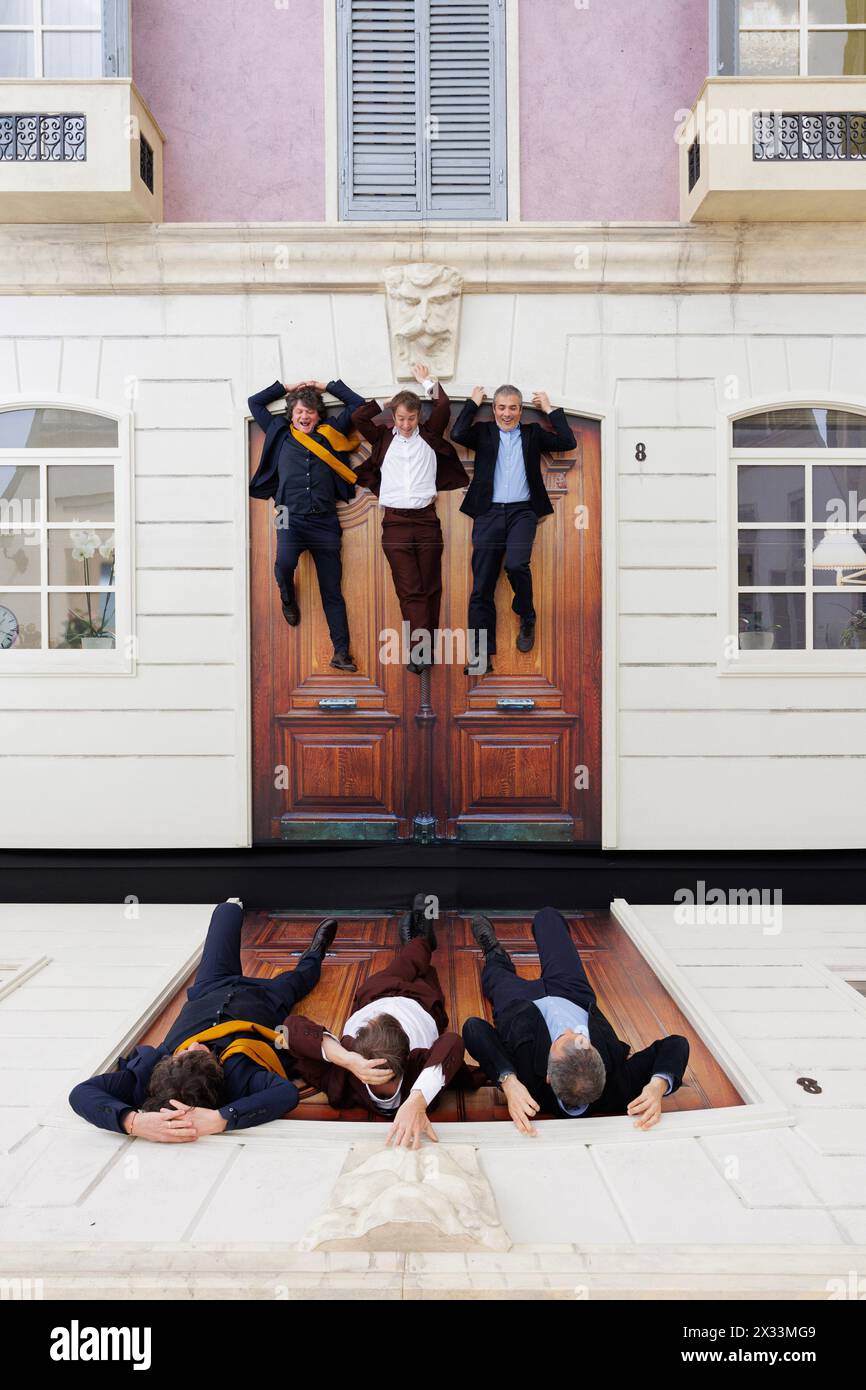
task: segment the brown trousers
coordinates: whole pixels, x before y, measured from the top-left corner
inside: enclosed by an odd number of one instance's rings
[[[449,1027],[443,992],[437,971],[433,965],[430,945],[426,938],[418,937],[399,947],[391,963],[379,971],[367,977],[356,993],[352,1007],[352,1013],[376,1000],[397,996],[412,998],[430,1013],[439,1028],[440,1035]]]
[[[410,623],[410,634],[419,629],[434,633],[439,623],[442,589],[441,562],[444,545],[440,523],[434,501],[420,509],[383,508],[382,529],[382,546],[390,567],[403,619]]]

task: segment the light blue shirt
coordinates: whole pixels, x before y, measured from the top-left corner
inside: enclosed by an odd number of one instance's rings
[[[589,1037],[589,1016],[586,1010],[564,998],[556,996],[547,996],[533,1001],[545,1020],[552,1044],[565,1032],[569,1030]],[[588,1107],[584,1106],[576,1109],[568,1109],[559,1101],[560,1108],[569,1116],[576,1117],[582,1116]],[[664,1094],[669,1094],[672,1089],[672,1078],[670,1074],[654,1073],[667,1081],[668,1091]]]
[[[515,429],[508,431],[499,430],[500,441],[498,454],[494,472],[493,503],[509,503],[530,501],[530,493],[524,460],[521,429],[518,425]]]

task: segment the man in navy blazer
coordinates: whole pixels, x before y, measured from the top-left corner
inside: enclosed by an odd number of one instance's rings
[[[73,1088],[68,1101],[77,1114],[100,1128],[162,1143],[191,1142],[204,1135],[250,1127],[279,1118],[298,1105],[299,1093],[293,1080],[297,1067],[278,1035],[271,1047],[265,1041],[270,1030],[277,1032],[296,1003],[312,990],[319,978],[323,958],[338,929],[334,919],[322,921],[294,969],[268,979],[243,976],[239,951],[244,911],[238,899],[217,905],[212,915],[200,965],[181,1012],[161,1046],[139,1045],[119,1061],[117,1070],[93,1077]],[[204,1033],[206,1041],[193,1040]]]
[[[550,906],[536,913],[532,927],[540,955],[541,978],[529,980],[518,976],[512,959],[499,941],[491,921],[481,914],[472,919],[472,934],[485,955],[481,989],[493,1006],[493,1026],[480,1017],[466,1020],[462,1036],[468,1053],[478,1062],[492,1084],[502,1086],[512,1120],[523,1134],[536,1134],[532,1121],[540,1111],[557,1118],[628,1113],[640,1129],[647,1130],[660,1120],[662,1098],[679,1088],[689,1059],[689,1041],[681,1035],[667,1035],[631,1056],[628,1044],[620,1040],[600,1009],[564,917]]]
[[[476,387],[451,430],[451,440],[475,452],[474,477],[460,510],[473,518],[472,553],[473,587],[469,603],[468,626],[476,653],[487,653],[487,671],[494,669],[489,659],[496,651],[496,625],[495,590],[503,562],[513,591],[512,610],[521,618],[516,647],[526,653],[534,647],[536,619],[530,563],[538,519],[553,512],[541,472],[541,454],[567,452],[577,444],[562,409],[553,410],[546,392],[535,392],[531,404],[549,416],[549,430],[536,423],[522,424],[523,398],[519,388],[505,384],[496,390],[493,400],[494,421],[476,422],[475,417],[485,398],[485,387]],[[481,661],[465,668],[465,674],[475,674]]]
[[[350,501],[356,492],[349,457],[359,441],[352,427],[352,413],[366,402],[340,380],[328,382],[301,382],[289,387],[279,382],[248,398],[249,411],[265,434],[261,458],[249,488],[252,498],[273,498],[276,509],[277,544],[275,570],[285,621],[295,627],[301,619],[294,586],[294,574],[302,552],[309,550],[314,562],[320,594],[334,650],[331,666],[344,671],[358,670],[351,657],[348,622],[342,590],[341,529],[336,503]],[[343,401],[344,409],[333,419],[326,418],[322,393],[326,391]],[[287,397],[286,414],[272,415],[267,406]]]

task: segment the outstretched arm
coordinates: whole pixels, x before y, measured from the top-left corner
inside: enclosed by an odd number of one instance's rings
[[[626,1062],[627,1092],[630,1098],[626,1112],[635,1119],[635,1127],[646,1129],[653,1127],[661,1117],[661,1102],[664,1097],[679,1088],[689,1058],[689,1042],[681,1035],[669,1035],[630,1057]]]
[[[484,388],[478,387],[466,402],[451,430],[451,437],[452,441],[475,451],[478,447],[480,430],[478,426],[474,423],[477,412],[484,399]]]
[[[359,395],[338,378],[327,383],[325,389],[343,403],[344,407],[343,411],[334,419],[329,419],[328,423],[332,425],[341,433],[348,433],[351,429],[353,412],[366,405],[364,397]]]
[[[352,425],[368,442],[374,445],[387,433],[387,426],[374,424],[375,418],[382,414],[382,408],[378,401],[374,400],[365,403],[354,411],[352,415]]]
[[[542,451],[555,453],[568,452],[576,447],[576,440],[562,408],[553,409],[547,392],[540,391],[533,394],[532,405],[547,415],[550,429],[541,426]]]
[[[284,384],[277,381],[271,386],[249,397],[248,404],[252,416],[262,430],[267,431],[273,417],[267,406],[275,401],[286,398],[286,388]]]

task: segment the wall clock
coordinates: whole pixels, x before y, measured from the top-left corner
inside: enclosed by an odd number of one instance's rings
[[[19,634],[19,625],[15,614],[7,607],[0,605],[0,650],[9,648],[17,641]]]

